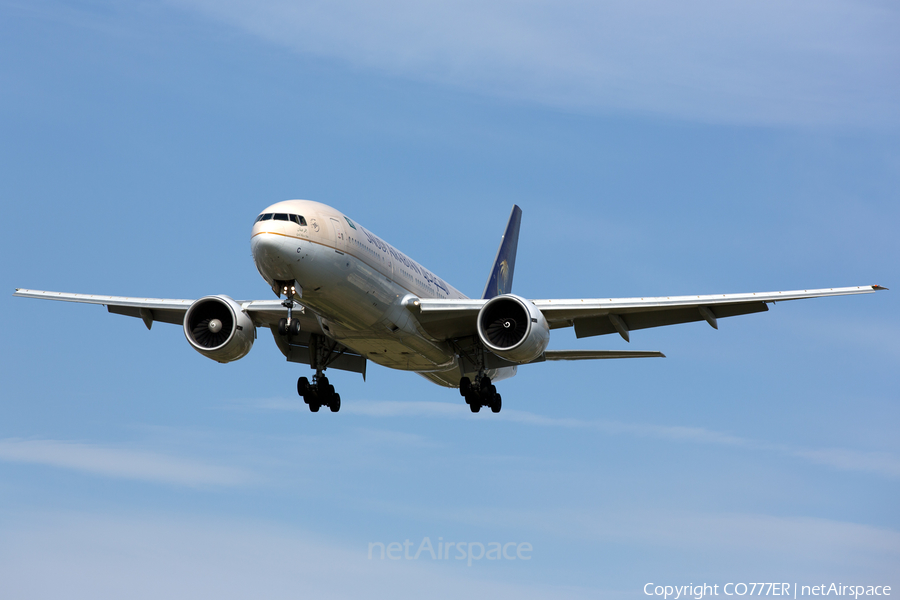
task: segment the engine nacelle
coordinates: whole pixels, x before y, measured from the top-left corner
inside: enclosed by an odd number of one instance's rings
[[[251,350],[255,337],[255,326],[250,318],[233,299],[224,295],[208,296],[195,301],[186,312],[183,327],[186,338],[193,348],[205,356],[221,363],[225,363],[237,360],[245,356]]]
[[[498,296],[488,301],[479,312],[477,323],[477,332],[482,343],[495,354],[506,360],[522,364],[538,358],[546,348],[549,342],[549,325],[541,312],[533,303],[512,294]]]

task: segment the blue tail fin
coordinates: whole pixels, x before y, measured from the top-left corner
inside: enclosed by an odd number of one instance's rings
[[[489,299],[502,294],[510,293],[512,285],[522,211],[520,207],[514,205],[504,234],[501,241],[483,296],[484,299]]]

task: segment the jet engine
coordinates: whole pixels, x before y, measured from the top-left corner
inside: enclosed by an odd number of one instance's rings
[[[232,298],[224,295],[206,297],[196,300],[186,312],[183,325],[185,336],[193,348],[205,356],[221,363],[232,362],[245,356],[251,350],[255,337],[255,326],[250,318]]]
[[[546,348],[549,342],[549,325],[541,312],[533,303],[512,294],[498,296],[488,301],[479,312],[477,322],[477,330],[480,340],[490,351],[506,360],[522,364],[538,358]]]

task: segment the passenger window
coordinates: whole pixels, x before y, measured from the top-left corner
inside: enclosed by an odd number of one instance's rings
[[[289,218],[287,214],[281,213],[277,213],[273,216],[274,220],[285,221],[289,221]]]

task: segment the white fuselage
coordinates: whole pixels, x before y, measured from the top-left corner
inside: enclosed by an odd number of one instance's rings
[[[303,305],[313,311],[325,334],[375,363],[391,368],[414,371],[441,385],[456,386],[461,376],[455,351],[447,341],[428,339],[405,304],[417,298],[463,299],[467,297],[437,276],[334,208],[313,201],[291,200],[269,206],[261,214],[283,214],[299,216],[303,220],[264,220],[253,223],[250,249],[259,272],[276,292],[280,290],[280,282],[296,282]],[[515,374],[515,367],[490,371],[492,378],[498,380]]]

